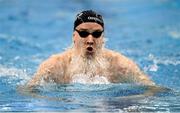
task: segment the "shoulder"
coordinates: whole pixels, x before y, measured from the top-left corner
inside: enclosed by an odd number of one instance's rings
[[[54,70],[63,68],[63,67],[67,62],[70,58],[71,57],[71,53],[70,50],[68,50],[64,52],[63,53],[51,55],[51,56],[40,64],[39,69],[42,70],[46,70],[53,71]]]
[[[65,61],[70,58],[71,58],[71,50],[66,50],[68,51],[65,51],[62,53],[51,55],[47,60],[46,59],[44,63],[48,62],[49,63],[55,64],[56,63],[60,63],[61,61],[61,63]]]
[[[117,59],[121,60],[120,59],[124,60],[128,60],[128,58],[124,55],[119,52],[107,49],[106,50],[105,48],[103,53],[105,57],[116,59],[119,60]]]
[[[111,63],[117,64],[123,66],[127,66],[134,65],[136,64],[132,61],[134,60],[132,60],[119,52],[107,49],[105,49],[104,52],[105,57],[111,60],[113,62]]]
[[[35,74],[35,75],[32,80],[28,82],[28,86],[32,86],[40,84],[40,82],[42,79],[43,77],[43,80],[47,81],[51,80],[58,81],[58,78],[60,78],[60,80],[64,80],[62,78],[64,74],[64,71],[67,59],[68,59],[68,56],[70,56],[70,51],[66,50],[68,51],[66,51],[60,54],[57,54],[53,55],[43,62],[41,63],[36,73]]]

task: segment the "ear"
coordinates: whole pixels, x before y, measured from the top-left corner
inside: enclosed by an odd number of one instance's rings
[[[75,42],[75,37],[76,35],[74,31],[73,33],[73,37],[72,38],[74,44]]]
[[[102,37],[102,42],[104,45],[106,38],[105,40],[104,34],[103,32]]]
[[[73,38],[75,36],[75,32],[73,32]]]
[[[104,43],[104,38],[105,40],[104,34],[104,32],[101,37],[102,42]]]
[[[103,36],[102,43],[103,44],[105,44],[105,38]]]

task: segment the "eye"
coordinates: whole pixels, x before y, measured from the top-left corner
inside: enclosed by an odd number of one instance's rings
[[[86,37],[90,34],[86,31],[80,31],[79,34],[81,37]]]
[[[103,31],[96,31],[92,33],[93,37],[98,38],[100,37]]]

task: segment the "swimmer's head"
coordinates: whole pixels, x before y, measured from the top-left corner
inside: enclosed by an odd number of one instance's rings
[[[103,42],[104,30],[104,24],[102,18],[102,16],[98,14],[91,10],[86,10],[88,11],[83,11],[77,15],[77,17],[74,24],[74,30],[73,37],[74,47],[78,54],[85,56],[94,56],[99,53],[103,46],[104,40]]]
[[[90,10],[86,10],[84,11],[83,11],[77,14],[76,18],[74,22],[74,30],[75,30],[77,26],[83,23],[89,22],[93,22],[98,24],[102,26],[104,30],[104,24],[102,16],[94,11]]]

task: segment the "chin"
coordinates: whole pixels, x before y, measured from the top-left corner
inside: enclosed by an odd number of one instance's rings
[[[95,56],[95,52],[93,51],[86,51],[85,53],[85,57],[88,58],[94,58]]]

